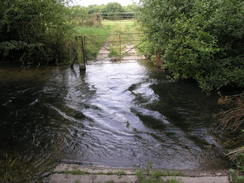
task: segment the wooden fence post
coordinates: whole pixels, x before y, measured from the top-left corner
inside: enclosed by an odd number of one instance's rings
[[[120,51],[120,62],[122,58],[122,47],[121,34],[119,32],[119,37]]]
[[[82,47],[82,51],[83,65],[84,66],[83,70],[86,70],[86,57],[85,44],[85,36],[82,36],[81,41]],[[81,70],[81,67],[80,68]]]

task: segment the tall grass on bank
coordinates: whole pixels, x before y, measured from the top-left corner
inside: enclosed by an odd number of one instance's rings
[[[224,106],[225,110],[217,115],[218,121],[219,121],[219,125],[221,128],[223,132],[224,140],[224,144],[227,149],[230,149],[227,155],[236,165],[239,170],[243,173],[244,173],[244,93],[241,93],[243,94],[233,96],[225,97],[224,96],[220,102],[225,105]]]
[[[142,170],[138,170],[136,174],[137,178],[137,182],[142,183],[183,183],[183,182],[178,180],[174,178],[173,178],[166,180],[163,179],[164,176],[177,176],[182,175],[177,173],[171,172],[165,172],[148,170],[144,171]]]
[[[31,157],[23,157],[23,155],[19,155],[7,154],[2,158],[0,160],[0,182],[3,183],[30,183],[37,182],[42,183],[45,177],[49,176],[57,164],[57,162],[53,160],[50,160],[50,154],[46,154],[46,156],[36,157],[35,158]]]

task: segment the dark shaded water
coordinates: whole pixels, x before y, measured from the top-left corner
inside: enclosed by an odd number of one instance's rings
[[[221,147],[210,133],[211,126],[214,122],[212,116],[216,110],[216,97],[203,94],[193,83],[169,81],[162,72],[152,70],[136,62],[129,63],[107,64],[92,64],[88,66],[86,73],[79,73],[78,69],[74,72],[69,68],[49,68],[34,70],[0,69],[0,113],[1,117],[0,128],[0,149],[1,160],[5,161],[11,156],[25,159],[22,162],[38,162],[39,166],[51,160],[78,163],[85,165],[100,165],[118,167],[132,167],[136,166],[145,167],[148,163],[152,163],[154,167],[172,169],[221,169],[226,166],[226,162],[220,158]],[[51,162],[44,166],[51,166]],[[41,158],[44,162],[39,162]]]

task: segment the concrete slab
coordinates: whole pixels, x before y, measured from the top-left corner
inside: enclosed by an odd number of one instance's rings
[[[136,169],[121,168],[101,167],[85,167],[75,164],[61,164],[55,168],[54,174],[49,177],[49,183],[110,183],[138,183],[136,175]],[[183,171],[163,170],[159,170],[166,174],[160,178],[167,180],[173,179],[181,181],[183,183],[229,183],[228,175],[226,171],[210,171],[212,172],[204,171]]]
[[[118,176],[116,175],[69,175],[55,174],[53,175],[52,175],[49,181],[49,183],[110,183],[108,182],[117,183],[136,183],[137,177],[133,175]],[[183,183],[229,183],[228,178],[227,176],[220,176],[216,177],[161,177],[165,180],[169,180],[173,179],[181,181]]]
[[[123,174],[130,175],[136,175],[136,173],[137,169],[133,168],[116,168],[110,167],[86,166],[82,166],[78,164],[68,163],[62,163],[64,164],[59,164],[54,171],[55,172],[72,171],[77,170],[82,172],[86,172],[90,174],[115,174],[115,175],[119,172],[123,172]],[[212,177],[219,176],[228,176],[228,170],[220,170],[212,171],[214,170],[209,171],[205,170],[178,170],[152,169],[154,170],[158,170],[166,173],[164,174],[167,175],[182,175],[190,177],[202,177],[207,176],[209,177],[214,176]]]

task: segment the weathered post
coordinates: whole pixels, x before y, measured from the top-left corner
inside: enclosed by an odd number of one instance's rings
[[[86,70],[86,58],[85,45],[85,36],[82,36],[81,40],[82,48],[82,52],[83,64],[83,68],[80,67],[80,70]]]
[[[70,65],[72,70],[74,70],[74,66],[75,62],[76,58],[75,60],[76,48],[76,44],[74,43],[77,43],[77,38],[76,36],[74,41],[72,40],[69,42],[69,46],[70,52],[69,51],[70,56],[69,57],[71,61],[71,65]]]
[[[120,52],[120,62],[122,59],[122,45],[121,38],[121,34],[119,32],[119,38]]]

